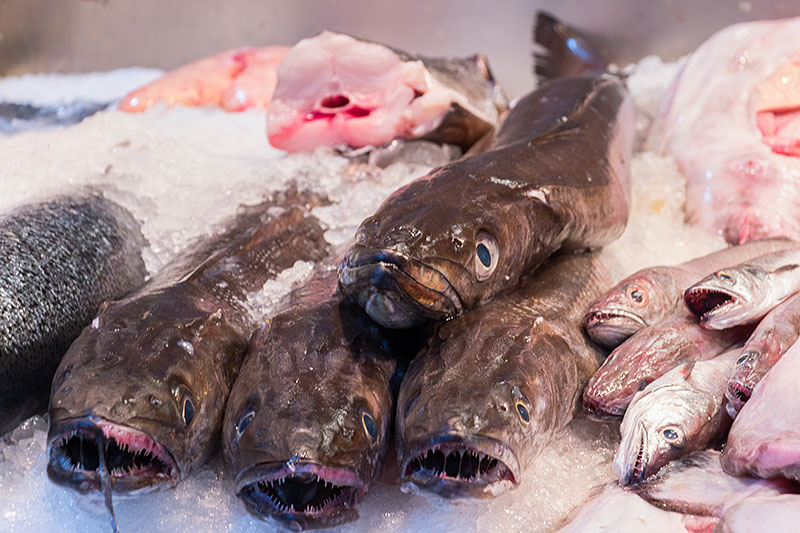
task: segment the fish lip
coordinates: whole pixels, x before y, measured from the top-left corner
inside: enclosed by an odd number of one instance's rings
[[[703,285],[697,285],[687,289],[684,294],[684,301],[687,308],[700,319],[701,324],[705,326],[709,325],[709,322],[721,314],[728,313],[732,310],[742,306],[740,300],[740,296],[731,291],[726,290],[718,287]]]
[[[464,312],[464,305],[460,296],[448,279],[441,271],[422,262],[394,250],[384,249],[373,249],[355,244],[347,253],[339,270],[339,285],[342,292],[356,300],[376,322],[388,327],[407,327],[420,324],[429,319],[451,318]],[[375,296],[386,297],[391,294],[394,315],[384,314],[376,307],[371,308],[370,303]],[[421,280],[423,274],[429,279]]]
[[[139,472],[121,472],[115,467],[110,467],[112,490],[119,493],[146,492],[163,488],[176,486],[182,478],[179,466],[171,452],[150,435],[142,431],[123,424],[116,423],[94,415],[63,419],[52,424],[49,432],[47,445],[48,459],[47,473],[49,478],[55,483],[73,488],[83,493],[101,490],[100,474],[98,470],[72,469],[65,464],[66,458],[63,447],[75,436],[96,441],[101,431],[105,448],[108,452],[111,442],[125,444],[128,450],[145,451],[165,466],[154,471],[139,468]]]
[[[617,318],[624,318],[632,320],[638,325],[642,327],[647,327],[648,323],[641,317],[623,308],[604,308],[606,309],[589,310],[584,317],[583,322],[583,328],[587,330],[597,325],[602,320]]]
[[[294,529],[329,527],[354,520],[358,517],[358,511],[353,507],[362,499],[368,488],[367,483],[351,469],[333,465],[326,465],[311,461],[262,462],[245,468],[238,473],[234,482],[236,495],[243,503],[250,513],[261,519],[271,519]],[[298,474],[311,479],[324,480],[343,489],[334,499],[317,508],[307,508],[302,511],[296,511],[293,505],[281,507],[273,498],[256,498],[253,493],[266,494],[258,485],[298,477]]]
[[[584,410],[591,419],[605,422],[623,417],[627,409],[612,405],[604,406],[599,399],[588,397],[584,394],[583,401]]]
[[[639,429],[639,445],[635,448],[628,448],[628,451],[634,450],[638,451],[633,458],[633,462],[630,461],[631,455],[626,452],[626,467],[624,470],[624,474],[620,480],[623,485],[635,485],[643,481],[647,478],[649,464],[651,459],[647,451],[648,442],[646,429],[643,422],[639,422],[637,426]]]
[[[464,498],[489,498],[494,497],[508,489],[519,485],[520,465],[515,453],[504,443],[493,437],[452,432],[443,434],[436,434],[416,441],[404,447],[401,469],[401,490],[408,492],[427,491],[447,499]],[[469,452],[478,456],[480,461],[486,458],[497,460],[497,465],[490,470],[492,475],[482,480],[479,476],[471,476],[469,480],[463,478],[458,475],[454,478],[449,476],[443,471],[438,474],[426,468],[420,463],[421,469],[414,470],[414,461],[422,461],[428,452],[442,452],[446,458],[451,452]]]

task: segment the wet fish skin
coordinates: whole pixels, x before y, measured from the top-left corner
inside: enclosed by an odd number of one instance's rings
[[[452,318],[516,284],[522,274],[536,268],[555,250],[575,251],[600,246],[618,237],[627,222],[629,189],[628,177],[633,125],[633,106],[621,81],[604,76],[556,79],[523,98],[512,110],[487,151],[443,166],[392,194],[358,229],[354,246],[347,252],[338,276],[342,292],[359,303],[374,320],[388,327],[405,327],[432,319]],[[479,245],[490,254],[488,269],[477,256]]]
[[[796,406],[796,377],[800,369],[800,345],[796,341],[755,387],[751,396],[738,413],[731,428],[723,455],[722,464],[726,472],[736,476],[755,476],[763,478],[784,477],[791,480],[800,480],[800,426]]]
[[[605,347],[613,348],[638,331],[660,321],[684,308],[683,294],[686,288],[723,266],[751,259],[764,254],[797,247],[795,242],[788,239],[776,238],[750,242],[737,246],[732,246],[674,266],[656,266],[643,269],[623,279],[588,309],[584,319],[584,329],[592,340]]]
[[[715,531],[722,533],[758,533],[764,531],[791,531],[796,528],[800,518],[800,495],[794,494],[773,495],[755,496],[747,498],[726,510]]]
[[[0,216],[0,312],[3,318],[0,322],[0,437],[28,417],[46,410],[50,384],[60,360],[72,342],[89,322],[104,301],[121,297],[145,281],[146,270],[140,251],[146,244],[138,223],[128,211],[94,190],[84,191],[18,207]]]
[[[270,143],[277,148],[292,152],[313,150],[319,146],[381,146],[395,139],[423,139],[457,145],[464,151],[500,122],[502,114],[508,109],[508,102],[493,78],[484,55],[465,58],[433,58],[417,56],[376,43],[329,31],[324,31],[313,37],[302,40],[289,50],[278,69],[278,80],[273,101],[268,111],[267,130]]]
[[[250,512],[262,519],[272,518],[287,528],[314,528],[338,525],[358,518],[356,506],[378,476],[390,443],[396,393],[400,377],[422,343],[409,333],[387,330],[372,322],[359,307],[336,294],[336,268],[321,274],[310,283],[290,296],[286,311],[273,318],[254,335],[246,359],[228,402],[223,430],[223,446],[226,463],[235,476],[235,492]],[[343,491],[325,506],[318,505],[322,490],[315,487],[318,478]],[[291,504],[294,512],[277,508],[278,495],[286,508]],[[300,503],[308,498],[308,504],[323,507],[310,511]],[[265,483],[276,483],[267,491]],[[279,487],[292,487],[293,492]]]
[[[256,322],[247,303],[248,294],[261,289],[264,283],[299,260],[316,261],[327,255],[322,227],[306,210],[322,200],[310,194],[291,192],[243,209],[221,234],[196,244],[186,256],[177,259],[128,298],[105,306],[90,327],[86,328],[65,356],[54,378],[50,404],[50,430],[48,436],[48,475],[52,481],[82,491],[98,489],[97,457],[76,455],[79,444],[99,429],[103,431],[115,493],[157,489],[178,483],[210,458],[217,447],[227,397],[244,356],[249,335]],[[130,458],[118,450],[128,448],[144,451],[148,469],[137,474],[119,470]]]
[[[731,420],[725,409],[725,391],[728,379],[734,368],[734,364],[742,349],[738,347],[710,360],[683,363],[664,374],[635,395],[626,411],[620,428],[621,440],[614,462],[614,471],[622,485],[635,484],[653,475],[669,462],[698,450],[706,449],[724,435],[730,426]]]
[[[590,380],[583,394],[583,403],[586,410],[595,416],[622,417],[634,395],[663,374],[682,363],[713,358],[747,337],[753,329],[746,326],[723,330],[709,330],[701,327],[695,316],[685,313],[639,331],[614,350]]]
[[[771,310],[760,322],[742,349],[726,388],[727,406],[729,414],[734,418],[752,394],[754,388],[787,350],[796,342],[800,333],[800,294],[795,294]]]
[[[699,318],[703,327],[713,329],[722,329],[744,324],[749,324],[757,322],[772,309],[787,298],[800,290],[800,249],[795,248],[767,254],[739,264],[719,270],[686,289],[684,297],[687,308]]]
[[[615,264],[600,253],[563,255],[552,259],[533,277],[526,279],[517,287],[482,307],[444,324],[424,352],[414,360],[401,386],[397,409],[397,450],[401,459],[403,491],[431,491],[446,498],[489,498],[517,485],[528,467],[551,436],[570,421],[584,384],[601,361],[602,353],[584,337],[579,326],[581,304],[593,300],[613,276]],[[450,458],[468,458],[476,464],[467,465],[462,461],[449,466]]]

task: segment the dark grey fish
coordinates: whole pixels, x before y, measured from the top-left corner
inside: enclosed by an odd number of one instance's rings
[[[248,355],[231,393],[223,429],[223,443],[226,462],[235,476],[235,491],[249,511],[262,519],[271,518],[292,529],[328,527],[355,519],[359,515],[355,507],[379,474],[389,443],[393,422],[395,393],[408,362],[418,351],[423,336],[383,328],[372,322],[358,306],[336,296],[336,271],[331,270],[291,296],[288,311],[273,318],[254,336]]]
[[[434,492],[445,497],[491,497],[518,485],[525,469],[535,458],[545,443],[571,420],[583,387],[602,360],[602,353],[584,337],[580,324],[583,306],[597,297],[615,274],[612,262],[599,253],[563,255],[552,259],[541,270],[512,290],[482,307],[444,324],[427,349],[412,363],[399,393],[397,417],[397,444],[402,466],[403,490]]]
[[[322,227],[306,210],[322,201],[312,195],[292,193],[277,196],[257,206],[244,208],[223,234],[197,244],[187,257],[178,259],[130,297],[105,306],[90,327],[86,328],[65,356],[54,378],[49,410],[51,424],[48,437],[48,475],[52,481],[82,491],[99,490],[101,459],[108,465],[113,491],[128,492],[173,486],[209,459],[218,446],[225,402],[245,354],[248,338],[260,317],[252,317],[247,295],[260,290],[266,282],[299,260],[316,261],[328,255]],[[105,457],[101,457],[94,442],[98,429],[103,432]]]
[[[338,277],[342,292],[360,304],[374,320],[388,327],[407,327],[427,320],[452,318],[492,298],[495,294],[516,284],[523,274],[536,268],[555,250],[572,251],[598,247],[615,240],[624,230],[629,210],[629,167],[634,131],[634,105],[623,83],[618,78],[604,75],[560,78],[545,83],[517,103],[485,151],[438,168],[394,193],[359,227],[353,247],[347,252]],[[557,46],[568,46],[562,39]]]
[[[137,222],[128,211],[93,190],[79,194],[55,197],[51,200],[22,206],[0,216],[0,357],[0,435],[9,431],[26,418],[46,409],[51,381],[61,358],[104,301],[120,298],[143,282],[146,271],[140,252],[145,243]]]
[[[73,102],[41,106],[18,103],[0,103],[0,133],[10,134],[19,133],[25,131],[43,129],[61,126],[68,126],[76,124],[88,117],[107,108],[111,102],[78,102]]]

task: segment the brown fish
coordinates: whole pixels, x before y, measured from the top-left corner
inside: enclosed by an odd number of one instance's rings
[[[618,78],[602,75],[560,78],[545,83],[518,102],[485,152],[442,166],[394,193],[357,229],[356,242],[346,255],[338,275],[341,291],[360,304],[374,320],[388,327],[402,328],[428,320],[452,318],[516,284],[523,274],[534,269],[556,250],[572,251],[598,247],[616,239],[625,227],[629,209],[629,167],[634,130],[634,106],[625,86]],[[563,38],[557,45],[569,46]]]

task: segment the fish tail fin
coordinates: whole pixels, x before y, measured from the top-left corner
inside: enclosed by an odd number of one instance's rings
[[[533,38],[537,49],[534,52],[534,73],[539,83],[547,81],[555,78],[585,74],[600,74],[607,71],[608,62],[598,50],[592,45],[577,31],[546,12],[537,11],[533,29]]]

